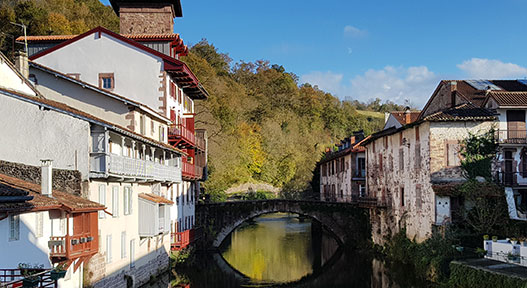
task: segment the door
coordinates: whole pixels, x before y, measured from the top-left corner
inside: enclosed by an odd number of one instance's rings
[[[447,223],[450,222],[451,217],[450,208],[450,197],[448,196],[440,196],[436,195],[436,224],[438,225],[442,225]]]
[[[524,110],[507,110],[507,122],[508,136],[508,140],[513,140],[516,144],[518,140],[519,141],[525,141],[527,137],[526,133],[525,112]]]

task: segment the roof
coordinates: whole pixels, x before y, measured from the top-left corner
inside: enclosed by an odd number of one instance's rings
[[[29,80],[24,77],[11,61],[1,52],[0,53],[0,61],[2,61],[8,65],[9,67],[21,80],[23,82],[36,94],[36,97],[42,97],[42,96],[39,92]]]
[[[327,154],[320,160],[320,164],[324,163],[337,158],[347,155],[351,153],[358,153],[366,151],[363,145],[362,147],[362,143],[364,143],[366,139],[367,139],[371,136],[367,136],[367,137],[362,139],[358,142],[352,143],[350,147],[340,151],[335,152],[331,152]]]
[[[119,133],[124,134],[139,140],[161,148],[173,151],[186,156],[188,154],[168,144],[144,136],[126,128],[106,121],[62,103],[47,99],[34,97],[6,89],[0,88],[0,94],[2,94],[22,99],[35,104],[43,105],[48,108],[56,110],[81,119],[86,121],[93,122],[96,124],[104,126]]]
[[[13,177],[2,174],[0,174],[0,185],[6,189],[10,190],[10,193],[25,194],[33,197],[31,200],[23,202],[13,203],[0,202],[0,211],[6,212],[41,211],[55,209],[62,209],[73,212],[77,212],[96,211],[105,209],[105,206],[72,194],[56,190],[52,190],[52,198],[41,194],[41,185],[29,182]]]
[[[437,112],[427,116],[423,118],[423,120],[432,122],[439,121],[479,121],[494,120],[496,119],[496,115],[488,109],[477,107],[474,105],[467,103],[465,103],[452,108]]]
[[[115,38],[162,59],[164,63],[163,67],[182,88],[188,96],[194,99],[205,99],[208,97],[208,93],[199,81],[198,79],[189,67],[182,61],[162,53],[119,34],[113,32],[105,28],[99,26],[86,32],[54,46],[39,52],[31,56],[29,60],[35,60],[50,53],[88,36],[95,33],[103,33]]]
[[[121,36],[140,42],[145,41],[168,40],[181,40],[179,34],[175,33],[164,33],[158,34],[154,33],[152,34],[120,34]],[[73,35],[29,35],[25,37],[20,35],[15,41],[24,41],[25,38],[29,42],[59,42],[69,40],[74,38],[78,36],[78,34]]]
[[[152,202],[160,204],[164,204],[173,205],[174,203],[174,202],[165,198],[164,197],[153,194],[149,194],[142,193],[138,194],[138,197],[149,201]]]
[[[492,98],[496,101],[499,106],[520,106],[524,107],[527,106],[527,92],[520,92],[500,91],[492,91],[488,93],[488,98]],[[484,102],[487,103],[488,99]]]
[[[469,103],[464,103],[448,109],[434,113],[425,117],[424,118],[402,126],[398,128],[392,127],[375,133],[371,135],[371,138],[365,139],[361,145],[364,145],[369,143],[384,136],[388,136],[418,125],[426,121],[432,122],[465,121],[492,121],[497,119],[497,116],[491,111],[489,109],[481,108]]]
[[[131,105],[139,108],[143,110],[151,115],[163,120],[166,122],[171,122],[171,120],[165,116],[151,109],[147,106],[143,104],[114,93],[100,88],[83,81],[73,78],[67,75],[35,62],[29,61],[30,66],[44,72],[48,73],[66,80],[75,84],[92,90],[123,102],[128,105]]]
[[[410,112],[402,111],[394,111],[389,113],[391,115],[402,125],[403,125],[407,124],[405,119],[406,113],[409,113],[410,115],[410,123],[415,121],[417,120],[419,116],[421,111],[408,111]]]
[[[149,1],[141,0],[123,0],[125,1],[117,0],[110,0],[110,4],[111,4],[116,14],[119,16],[119,4],[122,3],[165,3],[172,4],[174,8],[174,16],[177,17],[182,17],[182,10],[180,0],[147,0]]]

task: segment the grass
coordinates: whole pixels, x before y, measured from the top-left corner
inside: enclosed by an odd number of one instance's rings
[[[358,113],[362,115],[374,118],[379,118],[383,120],[384,122],[384,113],[380,112],[371,111],[363,110],[356,110],[357,112]]]

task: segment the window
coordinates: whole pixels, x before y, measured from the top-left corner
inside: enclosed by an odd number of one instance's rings
[[[9,218],[9,241],[15,241],[19,240],[20,236],[20,222],[19,215],[10,215]]]
[[[133,240],[130,240],[130,268],[136,267],[135,266],[135,239],[131,239]]]
[[[140,134],[145,135],[146,133],[146,124],[145,117],[144,115],[140,115]]]
[[[176,184],[176,205],[179,205],[179,184]]]
[[[415,136],[416,142],[419,142],[420,140],[419,126],[416,126],[415,129]]]
[[[401,147],[399,150],[399,166],[400,172],[403,172],[404,168],[404,151]]]
[[[155,131],[155,127],[154,122],[153,120],[150,121],[151,125],[151,132],[150,130],[152,136],[153,134],[154,136]]]
[[[114,73],[99,73],[99,88],[102,88],[108,90],[112,90],[115,88]]]
[[[357,159],[357,175],[360,177],[365,177],[365,158],[361,157],[360,157],[358,158]]]
[[[43,213],[45,212],[37,212],[35,213],[36,221],[36,226],[35,235],[37,238],[43,236]]]
[[[400,202],[400,206],[403,207],[405,206],[405,194],[404,187],[401,187],[400,190],[400,198],[401,196]]]
[[[446,154],[447,162],[447,166],[450,167],[459,166],[460,164],[460,157],[459,153],[460,147],[458,142],[454,140],[455,141],[447,141],[446,146],[446,150],[447,156]]]
[[[422,208],[421,190],[421,185],[417,184],[419,185],[416,185],[416,209],[419,210]]]
[[[117,186],[113,186],[112,189],[112,213],[114,218],[118,217],[119,215],[119,187]]]
[[[104,205],[106,205],[106,186],[104,185],[99,185],[99,204]],[[105,214],[104,210],[100,210],[98,213],[99,213],[99,218],[101,219],[105,218]]]
[[[366,186],[362,184],[359,184],[359,189],[360,197],[366,197]]]
[[[121,259],[123,259],[127,257],[126,252],[126,233],[124,230],[121,234]]]
[[[421,166],[421,154],[420,143],[416,143],[415,150],[415,170],[418,172]]]
[[[112,259],[112,235],[107,235],[106,240],[106,263],[111,263]]]
[[[158,130],[159,132],[159,141],[163,142],[164,140],[164,128],[161,126],[160,125]]]
[[[131,187],[127,186],[125,186],[124,189],[124,215],[128,215],[132,214],[132,204],[133,206],[132,197],[132,191]]]

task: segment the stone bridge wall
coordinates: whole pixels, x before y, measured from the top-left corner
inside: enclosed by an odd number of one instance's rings
[[[197,246],[203,249],[218,248],[226,237],[238,226],[245,221],[264,214],[279,212],[289,212],[310,217],[318,221],[330,232],[335,236],[339,244],[345,244],[346,247],[361,247],[370,241],[371,235],[369,220],[369,212],[367,208],[360,207],[356,204],[348,203],[335,203],[315,201],[285,200],[261,200],[257,201],[241,201],[217,203],[203,204],[196,205],[196,220],[198,225],[203,227],[204,234]]]

